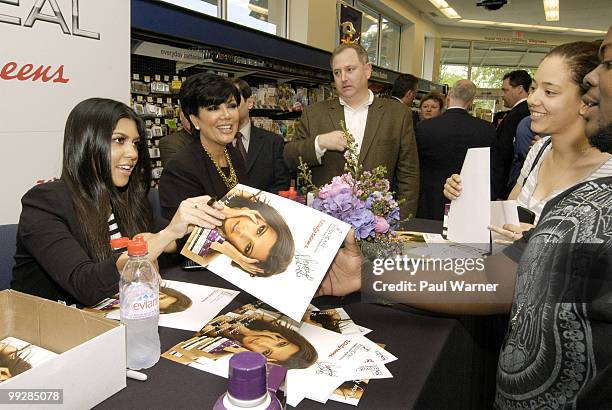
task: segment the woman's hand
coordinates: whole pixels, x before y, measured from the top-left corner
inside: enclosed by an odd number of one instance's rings
[[[223,205],[213,200],[207,195],[191,198],[182,201],[174,216],[166,229],[174,235],[175,239],[181,238],[187,234],[191,233],[195,226],[211,229],[221,226],[225,216],[221,211]]]
[[[315,296],[331,295],[334,296],[344,296],[361,289],[361,272],[363,260],[363,256],[355,238],[355,231],[351,228],[344,241],[344,247],[339,250],[323,280]]]
[[[234,262],[238,264],[241,268],[247,272],[252,276],[257,276],[265,271],[257,265],[260,261],[256,259],[250,258],[241,253],[236,247],[226,240],[222,243],[215,242],[211,244],[211,248],[216,251],[222,253],[228,257]]]
[[[232,208],[224,205],[222,212],[225,214],[226,218],[231,218],[244,216],[250,218],[253,223],[258,224],[258,218],[263,219],[259,211],[250,209]]]
[[[231,259],[237,264],[244,270],[252,276],[252,277],[257,276],[262,273],[264,273],[264,270],[258,266],[259,260],[247,257],[239,252]]]
[[[448,178],[446,179],[446,183],[444,184],[444,188],[443,193],[446,198],[450,200],[454,200],[458,198],[461,194],[462,189],[461,178],[459,174],[453,174]]]
[[[487,228],[493,232],[495,232],[508,239],[496,239],[494,243],[503,244],[511,244],[515,241],[520,239],[523,237],[523,233],[535,227],[534,225],[521,222],[519,226],[511,224],[504,224],[501,228],[497,226],[491,225]]]

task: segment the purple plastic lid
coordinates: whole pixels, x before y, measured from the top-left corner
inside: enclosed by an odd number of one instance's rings
[[[266,358],[259,353],[251,352],[241,352],[233,355],[229,362],[229,379],[228,394],[234,398],[241,400],[255,400],[267,394],[267,385]]]

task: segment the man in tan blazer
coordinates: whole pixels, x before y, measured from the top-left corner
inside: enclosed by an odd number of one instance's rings
[[[355,138],[358,145],[360,162],[366,171],[382,164],[387,170],[387,178],[391,181],[396,177],[397,185],[396,198],[405,200],[401,207],[401,216],[405,217],[416,214],[419,189],[419,165],[411,115],[406,106],[394,100],[376,98],[368,88],[368,81],[372,68],[366,52],[361,46],[344,44],[336,49],[332,55],[331,62],[335,84],[339,94],[338,98],[314,104],[304,109],[299,123],[295,140],[286,144],[284,151],[285,162],[291,170],[297,170],[300,156],[312,171],[313,182],[319,186],[329,182],[335,176],[343,174],[345,160],[343,154],[346,147],[346,141],[340,129],[340,122],[344,120],[348,129]]]

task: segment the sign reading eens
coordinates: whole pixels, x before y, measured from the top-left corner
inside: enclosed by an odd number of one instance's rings
[[[0,224],[17,223],[21,211],[20,198],[39,181],[57,178],[61,175],[64,128],[66,119],[75,105],[87,98],[100,97],[129,103],[130,77],[130,14],[131,2],[127,0],[0,0],[0,111],[3,119],[7,119],[0,130],[0,144],[4,155],[0,165],[0,180],[3,191],[0,197]],[[32,120],[32,111],[23,107],[33,107],[36,111],[36,119]],[[24,167],[24,157],[28,163]]]

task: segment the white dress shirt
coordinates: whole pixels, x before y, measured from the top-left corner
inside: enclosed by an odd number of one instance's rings
[[[528,100],[526,99],[528,98],[525,98],[521,99],[514,104],[512,108],[516,107],[518,105],[524,101]]]
[[[242,139],[243,144],[246,151],[248,153],[250,139],[251,129],[251,121],[249,120],[245,126],[238,131],[242,134],[243,138]],[[234,138],[233,142],[232,140],[232,144],[235,148],[236,146],[236,138]]]
[[[359,154],[363,140],[369,107],[373,103],[374,95],[371,90],[368,90],[369,97],[367,101],[359,107],[353,108],[348,105],[342,98],[339,98],[340,105],[344,107],[344,111],[345,125],[347,129],[353,136],[357,147],[357,154]],[[321,148],[318,142],[319,135],[315,139],[315,151],[319,164],[326,150]]]

